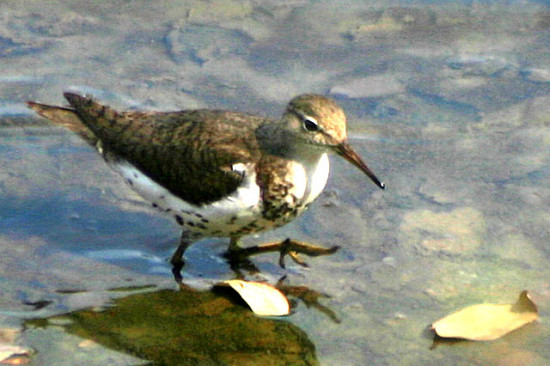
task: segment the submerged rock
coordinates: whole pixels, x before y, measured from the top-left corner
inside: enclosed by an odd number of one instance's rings
[[[402,242],[415,245],[422,251],[435,252],[441,252],[451,254],[456,254],[470,252],[476,249],[482,244],[484,235],[486,230],[485,223],[482,213],[471,207],[461,207],[448,212],[436,212],[425,209],[415,210],[406,214],[401,225]]]

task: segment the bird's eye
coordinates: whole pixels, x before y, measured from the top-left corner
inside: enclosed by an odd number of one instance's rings
[[[305,130],[310,132],[314,132],[319,130],[319,126],[316,120],[310,117],[305,117],[302,122]]]

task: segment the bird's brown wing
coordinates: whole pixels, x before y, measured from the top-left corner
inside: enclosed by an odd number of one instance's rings
[[[108,107],[101,105],[90,98],[66,92],[65,96],[82,122],[102,144],[103,148],[113,156],[126,160],[142,171],[153,180],[166,188],[173,194],[192,204],[203,205],[216,201],[235,191],[243,179],[243,172],[233,170],[233,165],[239,163],[247,164],[257,162],[260,154],[254,135],[256,127],[265,120],[261,118],[234,112],[207,110],[194,110],[175,112],[156,112],[152,113],[126,112],[119,113]]]

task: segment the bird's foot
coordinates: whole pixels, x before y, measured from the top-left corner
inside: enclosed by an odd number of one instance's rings
[[[328,248],[287,238],[286,240],[279,242],[273,242],[251,247],[243,248],[235,246],[230,246],[229,250],[226,252],[226,256],[231,262],[235,263],[248,260],[248,257],[259,254],[273,252],[280,252],[279,265],[283,268],[285,268],[285,264],[284,260],[287,255],[296,263],[304,267],[308,267],[307,263],[298,254],[303,254],[312,257],[334,254],[340,247],[338,246],[333,246]]]
[[[301,300],[308,308],[313,308],[328,316],[332,320],[336,323],[340,323],[341,321],[337,314],[333,310],[319,302],[319,299],[324,298],[330,298],[330,296],[325,293],[314,290],[306,286],[302,286],[288,285],[284,283],[286,279],[286,275],[279,280],[275,286],[277,288],[287,296],[291,296]]]

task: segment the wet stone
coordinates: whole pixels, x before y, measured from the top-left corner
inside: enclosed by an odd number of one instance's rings
[[[199,25],[189,24],[182,27],[177,27],[170,31],[166,39],[169,53],[174,61],[178,63],[186,62],[190,60],[195,63],[201,65],[209,61],[246,53],[246,50],[252,40],[245,34],[239,31],[206,25]]]
[[[429,210],[416,210],[406,213],[400,228],[403,243],[409,244],[413,244],[426,253],[435,252],[441,252],[451,254],[458,254],[471,252],[475,250],[483,243],[483,239],[486,231],[485,222],[482,213],[470,207],[464,207],[445,212],[436,212]]]

